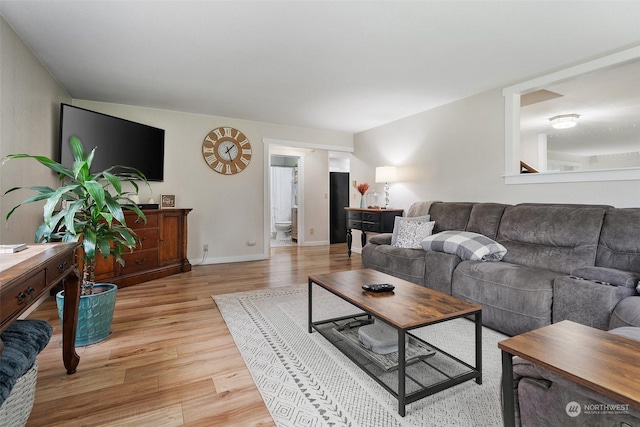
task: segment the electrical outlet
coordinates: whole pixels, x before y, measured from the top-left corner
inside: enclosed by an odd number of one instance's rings
[[[203,251],[206,251],[204,252],[208,251],[209,247],[208,249],[208,244],[203,244]]]
[[[310,229],[310,234],[313,235],[314,233],[314,229],[312,226]]]

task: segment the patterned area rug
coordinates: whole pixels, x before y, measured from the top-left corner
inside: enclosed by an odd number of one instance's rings
[[[483,385],[470,381],[407,405],[405,417],[398,416],[397,400],[317,332],[307,333],[307,284],[303,285],[213,296],[277,426],[359,426],[363,427],[394,426],[481,426],[492,427],[502,425],[500,396],[501,360],[497,343],[507,337],[490,329],[483,328]],[[412,331],[418,336],[470,364],[475,365],[474,343],[474,323],[465,319],[458,319]],[[356,313],[358,309],[315,285],[313,290],[314,306],[313,321]]]

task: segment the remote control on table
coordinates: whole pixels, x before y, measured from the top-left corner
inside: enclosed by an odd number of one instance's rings
[[[376,292],[388,292],[394,290],[395,286],[391,284],[366,284],[368,285],[363,285],[362,288],[367,291]]]

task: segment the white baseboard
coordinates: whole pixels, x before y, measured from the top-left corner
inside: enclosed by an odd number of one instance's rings
[[[264,254],[257,254],[253,255],[236,256],[226,257],[212,257],[204,258],[203,260],[199,259],[195,260],[189,260],[192,266],[212,264],[216,264],[249,261],[264,260],[269,258]]]
[[[331,243],[328,241],[305,241],[303,245],[302,243],[302,246],[321,246],[328,245]]]

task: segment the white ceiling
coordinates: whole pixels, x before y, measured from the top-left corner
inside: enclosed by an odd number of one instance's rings
[[[359,132],[487,90],[503,87],[640,43],[640,1],[283,1],[132,1],[0,0],[0,13],[73,98],[125,104],[322,129]]]

